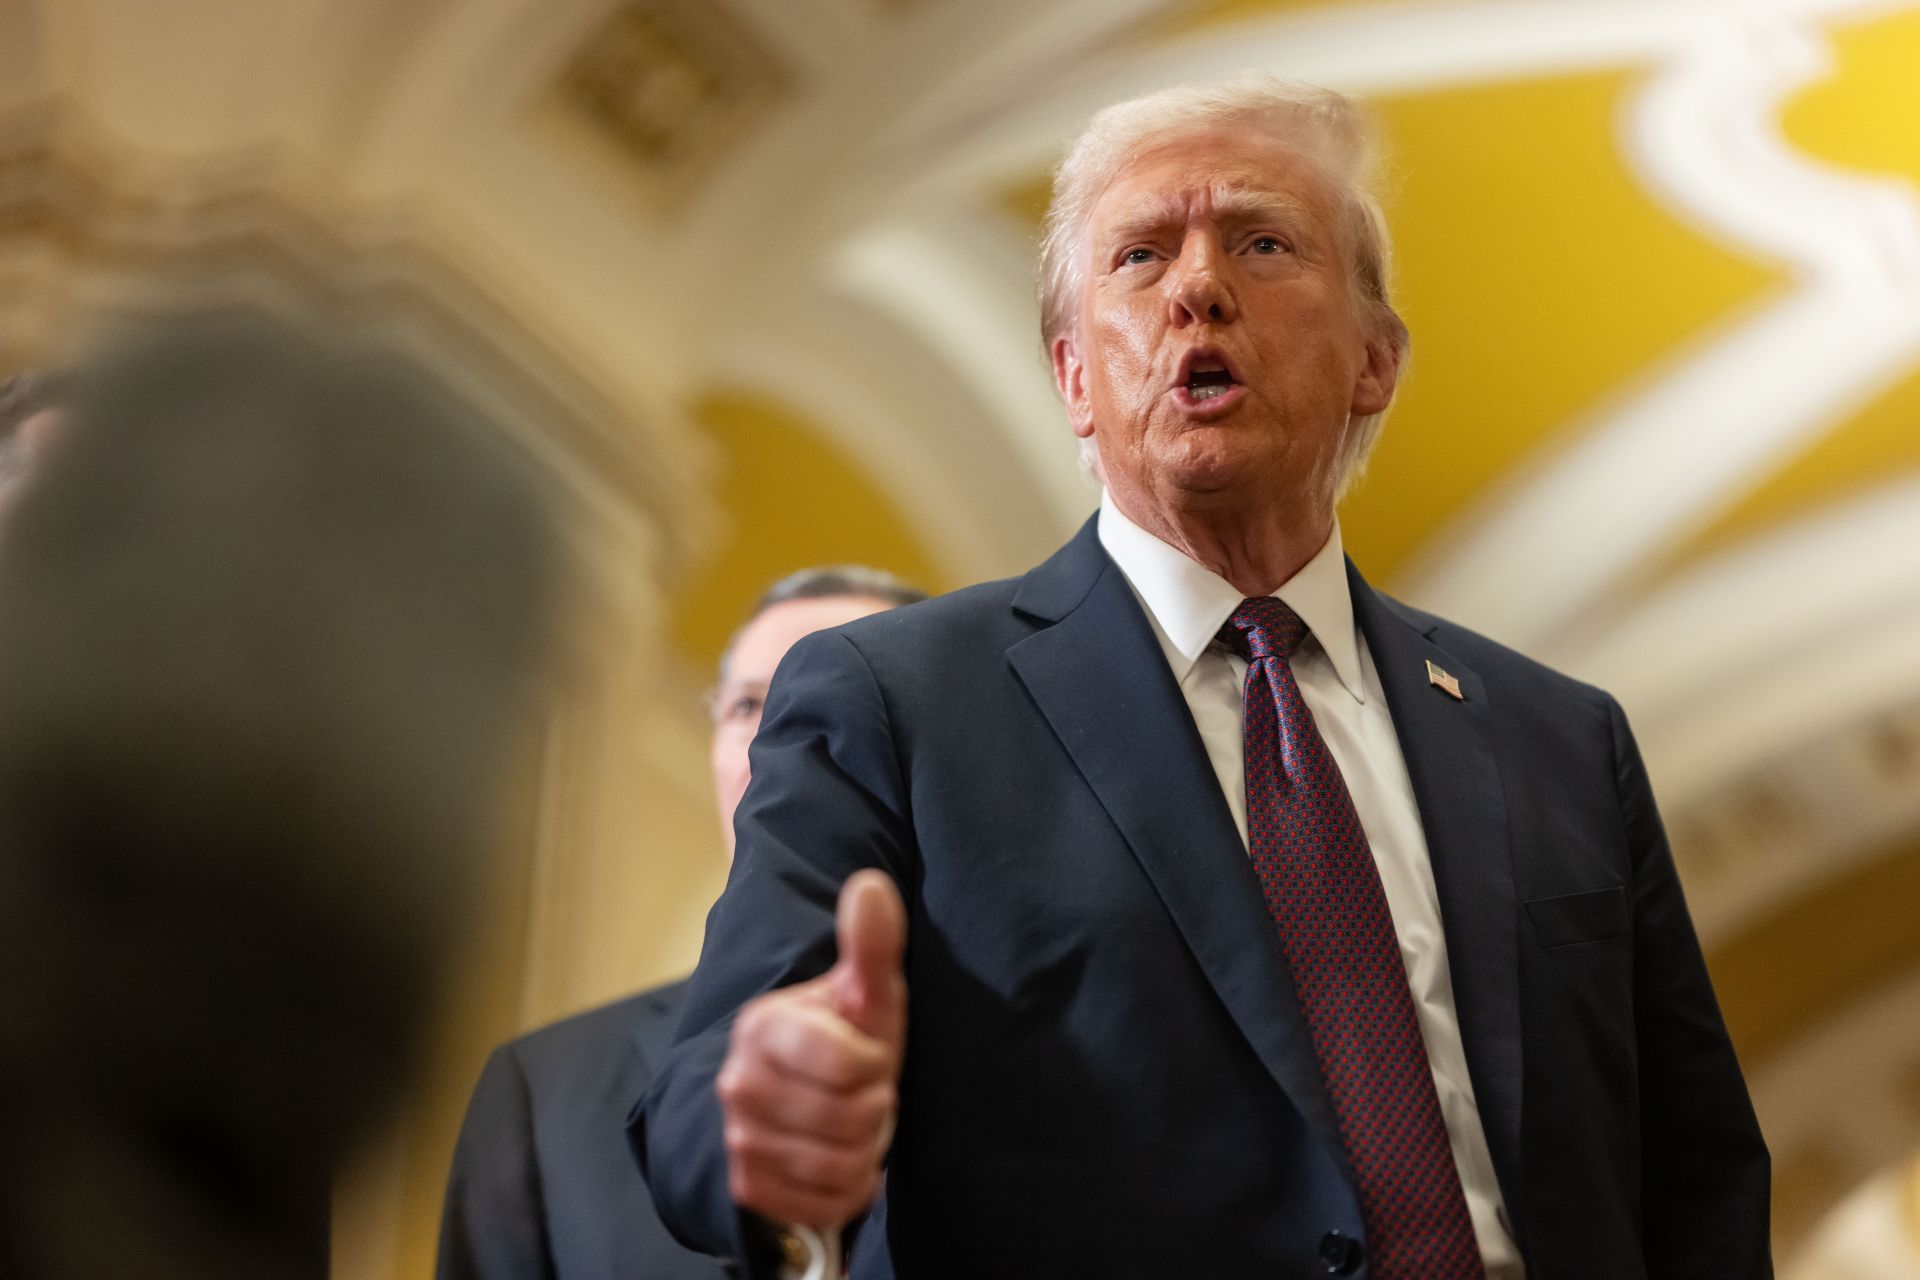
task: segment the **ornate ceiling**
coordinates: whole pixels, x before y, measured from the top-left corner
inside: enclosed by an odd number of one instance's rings
[[[1120,95],[1254,66],[1363,93],[1378,103],[1395,153],[1390,205],[1415,364],[1371,472],[1343,514],[1348,545],[1375,581],[1617,691],[1635,720],[1781,1161],[1783,1233],[1796,1236],[1847,1187],[1920,1143],[1919,1042],[1893,1056],[1828,1052],[1817,1089],[1801,1087],[1821,1046],[1855,1042],[1859,1011],[1920,1027],[1920,551],[1920,2],[1876,0],[417,0],[14,1],[0,18],[0,365],[57,352],[74,320],[161,254],[237,255],[366,273],[540,422],[554,463],[630,533],[640,624],[671,640],[693,682],[758,584],[794,564],[858,554],[947,586],[1025,568],[1092,508],[1036,342],[1031,241],[1047,168],[1089,111]]]

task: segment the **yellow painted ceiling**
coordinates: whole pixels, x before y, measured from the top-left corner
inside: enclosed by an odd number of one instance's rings
[[[1626,98],[1638,87],[1635,72],[1615,71],[1403,95],[1378,102],[1394,153],[1390,170],[1399,179],[1387,210],[1399,244],[1398,302],[1413,332],[1413,364],[1366,480],[1345,505],[1345,542],[1364,569],[1385,578],[1448,519],[1574,420],[1705,332],[1781,287],[1777,270],[1737,256],[1683,225],[1654,203],[1618,154],[1618,120]]]
[[[1920,64],[1920,5],[1908,11],[1834,30],[1835,73],[1791,102],[1781,121],[1786,136],[1809,155],[1839,167],[1901,178],[1920,186],[1920,81],[1913,73]],[[1901,476],[1920,472],[1920,362],[1913,371],[1858,414],[1824,434],[1734,502],[1712,525],[1677,551],[1670,567],[1677,568]]]
[[[679,651],[701,667],[712,667],[755,598],[774,580],[794,570],[821,564],[858,563],[885,569],[931,591],[955,586],[940,574],[913,526],[865,469],[832,444],[830,436],[795,410],[765,396],[720,389],[704,397],[695,406],[694,414],[721,462],[711,491],[728,525],[701,565],[680,584],[671,601],[670,631]]]
[[[1904,475],[1920,474],[1920,367],[1866,409],[1818,439],[1747,492],[1710,525],[1679,548],[1666,567],[1671,572],[1728,549],[1755,536],[1866,493]]]
[[[1833,27],[1832,41],[1837,63],[1833,76],[1803,92],[1787,109],[1782,122],[1785,134],[1806,151],[1841,167],[1895,175],[1920,182],[1920,84],[1913,73],[1920,64],[1920,4],[1871,21]]]

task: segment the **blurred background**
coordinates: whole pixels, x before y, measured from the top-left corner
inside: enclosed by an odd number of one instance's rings
[[[567,535],[586,570],[569,603],[567,666],[431,1059],[403,1116],[340,1193],[334,1231],[336,1280],[428,1275],[453,1133],[486,1049],[517,1031],[689,970],[724,867],[706,771],[703,693],[730,630],[767,581],[809,563],[871,562],[938,590],[1021,571],[1049,553],[1093,509],[1038,346],[1030,263],[1050,165],[1093,108],[1132,92],[1257,67],[1363,94],[1379,105],[1393,151],[1389,205],[1414,366],[1370,473],[1343,510],[1347,547],[1374,582],[1616,692],[1634,720],[1776,1163],[1776,1234],[1789,1280],[1920,1278],[1920,79],[1920,3],[1847,0],[627,0],[0,0],[0,374],[67,359],[107,317],[155,312],[189,288],[257,299],[326,293],[514,424],[565,500]]]

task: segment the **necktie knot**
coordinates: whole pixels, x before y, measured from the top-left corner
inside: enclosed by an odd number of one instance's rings
[[[1307,625],[1291,608],[1277,597],[1245,598],[1220,630],[1217,638],[1250,663],[1269,657],[1277,657],[1284,662],[1289,659],[1307,633]]]

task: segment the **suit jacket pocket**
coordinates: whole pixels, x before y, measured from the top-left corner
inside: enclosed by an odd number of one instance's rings
[[[1551,949],[1618,937],[1630,932],[1631,922],[1625,887],[1616,887],[1531,900],[1525,904],[1541,946]]]

